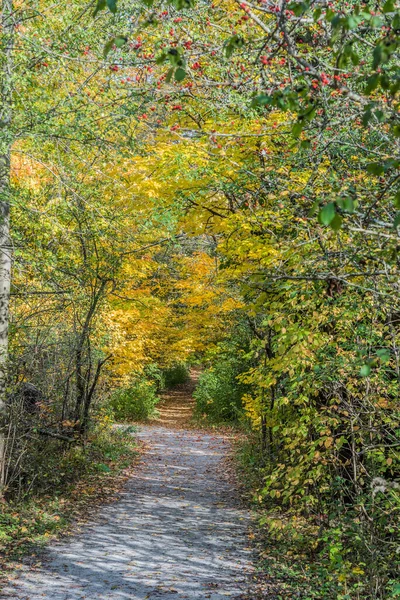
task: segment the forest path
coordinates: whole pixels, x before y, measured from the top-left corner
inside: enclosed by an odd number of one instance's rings
[[[240,598],[247,588],[248,576],[252,569],[250,551],[246,546],[249,513],[238,507],[234,486],[227,480],[225,459],[229,451],[229,440],[223,436],[187,428],[193,407],[191,393],[194,383],[193,378],[189,385],[178,387],[164,397],[159,416],[153,423],[139,426],[139,437],[149,447],[134,477],[129,481],[117,502],[102,509],[93,523],[87,524],[79,535],[49,546],[40,567],[34,571],[28,567],[3,591],[4,597],[22,600],[191,600]]]

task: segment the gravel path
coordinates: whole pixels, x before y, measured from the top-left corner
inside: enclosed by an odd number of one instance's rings
[[[233,489],[224,476],[224,460],[229,442],[222,436],[191,430],[151,425],[139,427],[139,436],[149,447],[135,476],[127,485],[119,501],[102,509],[95,522],[88,524],[78,536],[50,546],[39,570],[26,569],[3,591],[4,597],[22,600],[122,600],[188,600],[238,598],[246,590],[248,575],[252,571],[250,551],[246,548],[249,514],[238,507]]]

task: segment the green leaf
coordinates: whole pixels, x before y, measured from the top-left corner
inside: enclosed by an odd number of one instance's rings
[[[391,169],[398,169],[400,166],[400,161],[399,159],[391,158],[389,159],[387,159],[384,164],[384,168],[385,172],[390,170]]]
[[[229,58],[232,56],[234,50],[234,46],[230,45],[227,45],[225,49],[225,55],[228,59]]]
[[[318,217],[321,224],[326,225],[330,225],[334,218],[336,213],[334,203],[330,203],[326,205],[320,210],[319,217]]]
[[[364,126],[367,126],[372,117],[372,111],[370,107],[368,107],[364,113],[362,118],[362,122]]]
[[[186,9],[191,8],[194,6],[194,0],[170,0],[171,4],[178,10]]]
[[[320,18],[322,13],[322,9],[321,8],[317,8],[314,12],[313,14],[313,18],[314,22],[317,22]]]
[[[393,224],[394,228],[398,227],[400,224],[400,212],[398,212],[394,220]]]
[[[293,11],[296,16],[300,16],[304,14],[309,8],[310,3],[308,2],[301,2],[295,1],[297,2],[292,2],[288,5],[288,9]]]
[[[254,97],[251,103],[252,107],[260,106],[264,106],[270,104],[272,104],[273,100],[273,98],[264,94]]]
[[[106,8],[106,0],[98,0],[97,4],[93,13],[93,17],[95,17],[98,13],[100,11]]]
[[[302,131],[304,127],[304,122],[301,122],[299,121],[295,123],[292,128],[292,135],[296,138],[298,138]]]
[[[371,366],[367,364],[366,364],[362,366],[360,370],[360,374],[362,377],[366,377],[370,375],[371,371]]]
[[[106,0],[107,6],[112,13],[115,14],[117,11],[117,0]]]
[[[394,4],[394,0],[387,0],[383,6],[382,10],[384,14],[385,13],[395,12],[396,9]]]
[[[379,65],[384,63],[388,61],[390,56],[389,52],[387,47],[384,47],[382,43],[378,43],[373,52],[373,68],[376,69],[380,66]]]
[[[121,35],[108,41],[106,45],[104,46],[103,55],[105,59],[109,53],[113,48],[115,46],[118,48],[122,48],[122,46],[124,46],[128,40],[128,38],[124,37]]]
[[[379,43],[374,49],[373,54],[373,66],[375,69],[379,66],[382,61],[382,47]]]
[[[336,213],[334,217],[331,221],[330,223],[330,227],[335,231],[337,231],[341,228],[343,220],[342,216],[337,213]]]
[[[375,90],[377,87],[379,83],[380,77],[380,73],[376,73],[372,75],[367,79],[367,83],[365,91],[368,94]]]
[[[390,89],[391,83],[390,78],[386,75],[388,74],[383,73],[380,78],[380,84],[382,88],[382,89],[386,90]]]
[[[390,90],[390,94],[393,96],[395,96],[398,92],[400,89],[400,79],[393,84],[392,86],[391,84]],[[400,30],[400,26],[399,24],[399,28]]]
[[[379,349],[376,353],[379,359],[384,363],[385,363],[389,362],[390,358],[390,353],[389,349],[385,349],[387,348],[383,349]]]
[[[165,81],[167,82],[165,83],[170,83],[173,75],[174,73],[174,69],[172,66],[167,73]]]
[[[121,36],[117,36],[115,39],[115,43],[116,47],[120,48],[127,43],[128,39],[125,37]]]
[[[357,28],[358,24],[358,22],[357,17],[356,19],[354,15],[349,15],[346,20],[347,29],[351,30]]]
[[[381,18],[377,16],[373,16],[370,22],[371,27],[376,28],[380,28],[383,26],[383,22]]]
[[[175,80],[179,82],[180,82],[184,80],[186,76],[186,72],[182,67],[178,67],[175,72]]]
[[[326,10],[326,20],[329,22],[331,22],[335,16],[336,13],[330,8],[328,7]]]
[[[105,59],[113,47],[115,43],[115,38],[112,38],[104,45],[103,55]]]
[[[227,58],[231,58],[230,57],[233,53],[235,49],[243,47],[244,43],[244,39],[240,36],[236,35],[234,35],[225,42],[225,54]]]
[[[167,57],[165,53],[163,53],[157,57],[155,62],[156,62],[157,65],[161,65],[162,64],[166,61]]]
[[[355,208],[353,199],[349,197],[348,197],[344,199],[343,204],[343,208],[346,212],[351,213],[353,213]]]
[[[367,172],[374,175],[378,176],[384,173],[384,168],[382,164],[378,163],[369,163],[366,168]]]
[[[178,48],[170,48],[167,52],[167,57],[169,61],[172,66],[182,66],[183,61],[181,56],[182,54],[182,49]]]
[[[332,28],[336,31],[332,37],[333,39],[337,38],[337,37],[339,33],[339,29],[341,25],[343,22],[343,20],[339,14],[337,14],[332,18],[331,22]]]
[[[400,596],[400,583],[395,583],[391,593],[392,597],[396,597]]]
[[[110,39],[104,46],[103,55],[105,59],[109,53],[115,45],[117,48],[120,48],[126,44],[128,40],[126,37],[120,36],[116,36],[118,37]]]
[[[309,211],[309,216],[314,216],[316,213],[319,207],[319,202],[317,199],[313,204]]]

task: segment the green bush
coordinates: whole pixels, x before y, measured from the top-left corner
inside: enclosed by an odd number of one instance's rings
[[[200,376],[198,385],[193,395],[196,401],[196,415],[201,418],[205,417],[214,422],[237,422],[243,417],[242,402],[242,397],[246,390],[244,385],[238,382],[237,377],[241,371],[239,363],[235,359],[221,358],[213,367],[206,370]]]
[[[155,383],[157,393],[165,389],[166,385],[165,380],[165,375],[163,370],[155,363],[151,363],[145,367],[144,372],[145,377]]]
[[[117,421],[142,420],[148,419],[156,414],[156,405],[159,400],[156,391],[156,384],[152,381],[148,380],[143,377],[132,382],[128,387],[117,390],[111,398],[110,405]]]
[[[188,366],[183,363],[178,363],[163,371],[165,387],[169,388],[179,384],[186,383],[189,379],[190,375]]]

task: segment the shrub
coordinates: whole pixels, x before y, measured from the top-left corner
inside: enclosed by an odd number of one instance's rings
[[[179,384],[186,383],[189,379],[190,375],[188,366],[183,363],[178,363],[163,371],[165,387],[169,388]]]
[[[157,393],[165,389],[166,385],[165,380],[165,375],[163,370],[155,363],[151,363],[145,367],[144,372],[146,378],[150,380],[155,384]]]
[[[120,421],[135,420],[144,420],[153,416],[156,412],[155,407],[159,399],[156,392],[156,383],[142,377],[131,383],[128,387],[117,390],[110,399],[110,405],[113,411],[116,420]]]
[[[239,363],[235,359],[221,358],[213,367],[206,370],[200,376],[198,385],[194,393],[194,397],[196,401],[196,413],[198,417],[205,417],[212,421],[217,422],[225,421],[230,422],[238,422],[243,416],[242,397],[246,390],[245,386],[237,381],[237,377],[241,370]]]
[[[60,438],[42,435],[36,430],[40,428],[34,420],[28,433],[23,438],[19,429],[17,432],[22,440],[18,449],[19,461],[14,460],[6,492],[7,500],[18,504],[34,498],[64,496],[77,481],[82,481],[101,470],[107,471],[107,461],[120,462],[124,456],[131,458],[135,441],[130,428],[115,428],[110,408],[100,407],[93,415],[89,435],[85,438],[75,434],[73,428],[60,430]],[[48,421],[41,414],[40,429],[52,431]]]

